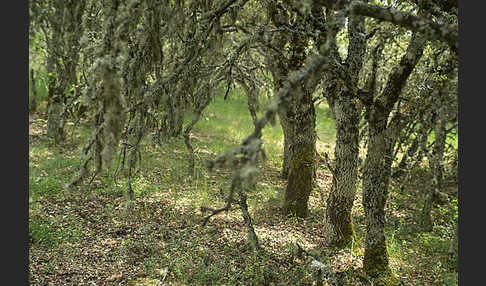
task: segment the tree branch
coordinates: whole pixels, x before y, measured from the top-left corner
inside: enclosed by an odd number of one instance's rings
[[[343,10],[347,13],[358,15],[371,17],[377,19],[393,23],[397,25],[413,31],[423,33],[428,40],[434,40],[436,39],[447,43],[456,54],[458,50],[458,24],[446,24],[430,20],[423,17],[415,16],[409,13],[403,12],[389,7],[385,8],[377,5],[364,3],[364,2],[353,0],[313,0],[314,3],[320,4],[330,9],[337,10]]]

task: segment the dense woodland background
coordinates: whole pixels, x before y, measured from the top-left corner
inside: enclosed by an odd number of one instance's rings
[[[29,281],[34,285],[457,285],[458,194],[458,28],[458,0],[371,1],[293,0],[172,0],[30,0],[29,11]]]

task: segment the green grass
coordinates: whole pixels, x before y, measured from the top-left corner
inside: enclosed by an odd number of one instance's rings
[[[195,126],[194,131],[204,133],[210,130],[212,138],[215,138],[211,145],[214,151],[218,153],[223,152],[229,147],[239,143],[248,135],[253,131],[253,125],[251,117],[247,107],[247,101],[245,97],[241,96],[233,96],[225,100],[219,95],[208,107],[199,123]],[[335,125],[333,120],[327,117],[329,107],[325,104],[320,104],[316,109],[316,132],[320,142],[329,147],[334,146],[335,140]],[[281,127],[277,116],[276,125],[267,125],[262,133],[262,139],[264,142],[264,148],[268,151],[270,159],[274,161],[281,156],[281,151],[283,147],[283,135]],[[258,113],[259,117],[263,115],[264,107],[270,101],[264,97],[261,101],[261,107]],[[231,141],[227,140],[229,136]]]

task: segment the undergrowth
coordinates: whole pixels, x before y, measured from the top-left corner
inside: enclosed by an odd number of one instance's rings
[[[331,177],[325,166],[319,165],[318,176],[319,184],[311,195],[309,217],[305,219],[286,217],[279,212],[286,183],[280,177],[283,142],[279,124],[264,129],[263,139],[268,158],[262,168],[257,185],[249,194],[249,205],[262,248],[260,252],[252,253],[246,245],[246,230],[239,210],[235,209],[212,218],[206,226],[202,226],[201,206],[220,207],[224,205],[229,186],[230,172],[225,170],[209,173],[205,166],[205,162],[238,143],[253,129],[245,98],[233,94],[227,101],[217,98],[207,109],[193,131],[192,138],[196,156],[196,173],[189,177],[187,167],[188,153],[181,138],[165,140],[160,146],[145,139],[141,148],[142,160],[133,182],[135,205],[131,213],[126,212],[125,203],[126,178],[122,175],[114,183],[112,170],[106,170],[89,186],[69,194],[63,192],[63,185],[68,182],[79,166],[79,149],[71,146],[82,146],[89,134],[89,127],[82,124],[76,127],[64,146],[55,146],[45,137],[45,121],[34,114],[30,119],[29,164],[29,225],[30,251],[29,277],[32,285],[163,285],[312,285],[313,281],[305,259],[294,256],[295,241],[329,260],[344,285],[372,285],[362,270],[365,229],[360,190],[353,211],[356,235],[350,246],[342,250],[327,250],[322,243],[325,203],[331,184]],[[387,222],[386,231],[390,266],[403,285],[457,285],[457,273],[446,259],[454,221],[457,216],[457,200],[451,197],[449,202],[432,210],[435,224],[432,232],[424,233],[418,228],[416,219],[424,196],[419,178],[402,189],[392,190],[387,208]],[[327,106],[321,105],[317,110],[318,151],[333,154],[335,132],[334,121],[327,117]]]

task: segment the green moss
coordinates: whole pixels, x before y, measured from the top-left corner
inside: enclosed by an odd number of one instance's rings
[[[313,165],[314,155],[314,141],[294,145],[294,151],[291,157],[290,168],[287,187],[285,195],[284,211],[288,213],[292,213],[299,217],[306,217],[308,212],[308,199],[313,187],[314,163]]]
[[[351,220],[342,225],[344,227],[339,231],[335,232],[336,234],[332,237],[330,237],[327,243],[331,246],[338,248],[343,248],[349,245],[353,239],[354,237],[354,227],[352,222]]]
[[[326,218],[330,228],[330,232],[325,242],[330,246],[339,248],[343,248],[347,246],[352,240],[354,235],[354,228],[352,219],[350,211],[343,211],[343,206],[348,204],[351,205],[353,204],[348,202],[346,198],[335,193],[331,194],[328,200],[328,205],[326,211]]]
[[[363,263],[364,269],[369,276],[373,278],[374,285],[379,286],[393,286],[398,285],[398,280],[393,273],[389,267],[388,262],[388,258],[386,250],[386,246],[379,245],[374,248],[367,248],[365,251],[365,255]]]
[[[390,273],[384,273],[377,277],[373,279],[373,285],[378,286],[395,286],[399,284],[399,281],[394,274],[390,271]]]
[[[365,253],[363,261],[363,266],[365,271],[370,277],[375,278],[380,277],[384,275],[386,276],[392,274],[391,270],[388,264],[388,257],[386,247],[383,242],[383,244],[378,244],[373,247],[368,247],[365,249]]]

